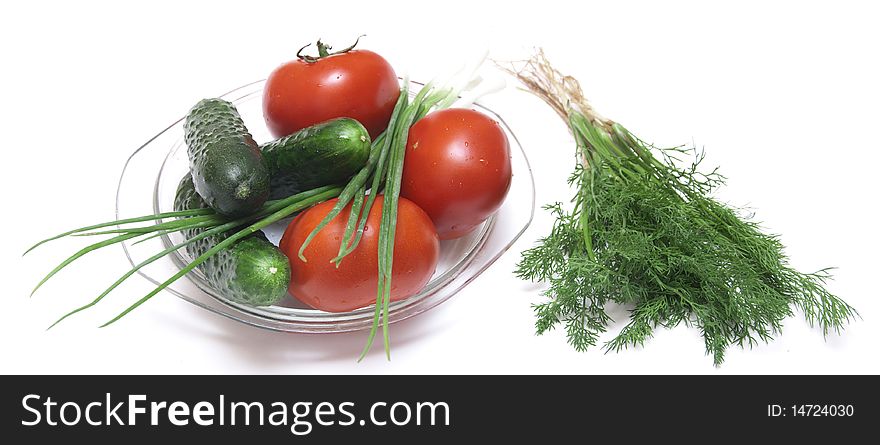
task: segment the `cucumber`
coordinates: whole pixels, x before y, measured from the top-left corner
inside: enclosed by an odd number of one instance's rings
[[[259,208],[268,199],[269,187],[269,172],[260,152],[258,145],[248,131],[235,107],[231,103],[221,99],[204,99],[195,105],[185,118],[184,129],[191,171],[196,190],[209,206],[220,214],[231,216],[239,216],[247,214]]]
[[[263,306],[275,304],[287,295],[290,278],[290,267],[288,258],[277,247],[267,240],[261,231],[240,240],[227,249],[222,250],[197,267],[203,272],[212,288],[225,297],[233,301],[254,306]],[[202,208],[206,208],[207,204],[196,191],[192,177],[188,174],[179,183],[174,204],[174,211]],[[224,239],[227,235],[214,235],[187,245],[187,253],[193,258],[198,257]],[[183,235],[189,239],[206,229],[188,229],[183,231]]]
[[[260,148],[269,170],[270,182],[270,199],[279,199],[320,186],[342,183],[359,171],[366,163],[370,153],[371,140],[368,132],[358,121],[350,118],[337,118],[310,126],[290,135],[262,145]]]

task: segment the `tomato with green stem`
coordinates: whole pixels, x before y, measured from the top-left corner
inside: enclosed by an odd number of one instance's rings
[[[339,253],[339,244],[344,234],[350,204],[314,237],[303,252],[306,262],[298,257],[299,250],[306,238],[336,203],[336,198],[319,204],[300,214],[287,227],[280,243],[280,248],[289,258],[291,267],[290,294],[311,307],[328,312],[345,312],[375,304],[378,281],[378,256],[380,227],[384,196],[380,195],[376,199],[367,217],[362,238],[356,248],[343,259],[337,267],[333,260]],[[398,301],[414,295],[424,288],[435,271],[439,258],[439,241],[432,222],[425,212],[409,200],[400,199],[398,203],[398,216],[395,233],[395,247],[393,255],[391,301]]]
[[[511,181],[511,169],[509,141],[499,123],[482,113],[469,109],[451,108],[431,113],[414,124],[409,131],[401,183],[401,196],[413,201],[429,215],[434,223],[440,239],[451,239],[460,237],[472,231],[481,223],[498,210],[507,195]]]
[[[383,57],[373,51],[353,49],[355,45],[334,53],[330,52],[331,47],[318,40],[318,57],[308,56],[299,51],[296,60],[287,62],[276,68],[269,76],[264,87],[263,104],[264,117],[268,127],[275,137],[282,137],[312,125],[335,118],[346,117],[358,120],[368,131],[373,140],[386,128],[401,89],[395,71]]]

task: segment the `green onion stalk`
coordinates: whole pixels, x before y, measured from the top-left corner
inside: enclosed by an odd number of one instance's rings
[[[751,346],[770,341],[782,331],[782,321],[799,309],[810,325],[817,325],[826,336],[859,316],[855,309],[825,289],[829,269],[804,274],[791,267],[778,235],[767,234],[743,211],[715,200],[711,195],[725,180],[716,169],[705,173],[701,166],[704,154],[686,147],[658,148],[640,139],[620,124],[598,114],[585,98],[577,80],[554,69],[541,51],[525,64],[502,67],[564,118],[576,142],[576,166],[568,182],[576,191],[569,211],[559,202],[546,207],[557,218],[549,234],[523,253],[515,274],[524,279],[547,282],[546,301],[535,306],[537,332],[541,334],[562,324],[572,347],[581,351],[595,345],[612,320],[606,312],[606,305],[617,304],[631,308],[628,321],[618,334],[602,345],[607,352],[645,344],[657,327],[694,326],[701,331],[706,353],[720,366],[730,345]]]
[[[45,243],[69,236],[88,236],[115,235],[109,238],[89,245],[79,250],[63,261],[44,276],[32,291],[31,296],[52,277],[76,260],[89,253],[104,247],[131,240],[137,243],[160,236],[197,228],[204,229],[201,233],[163,250],[136,265],[120,277],[91,302],[67,313],[51,325],[50,329],[70,316],[96,305],[113,290],[139,270],[171,253],[207,237],[229,232],[233,233],[200,256],[193,260],[176,273],[101,327],[107,326],[117,321],[220,251],[229,247],[239,240],[265,227],[304,209],[338,195],[342,189],[338,186],[333,185],[315,188],[283,199],[267,202],[253,214],[233,219],[222,216],[210,209],[197,209],[160,213],[100,223],[67,231],[40,241],[29,248],[25,255]],[[150,225],[130,226],[141,222],[154,222]]]
[[[498,89],[500,85],[486,84],[475,74],[485,56],[476,63],[463,68],[444,85],[426,84],[410,99],[409,82],[405,80],[386,131],[376,138],[366,166],[353,177],[341,192],[335,205],[307,237],[298,251],[299,260],[308,261],[303,252],[316,235],[351,203],[346,225],[337,256],[332,260],[338,267],[346,256],[355,250],[363,236],[368,216],[376,197],[381,193],[384,197],[379,232],[378,259],[378,285],[373,321],[365,346],[360,356],[359,362],[368,354],[381,325],[385,357],[390,360],[390,343],[388,322],[396,225],[404,157],[409,130],[412,125],[432,111],[448,108],[458,101],[461,94],[465,104]]]

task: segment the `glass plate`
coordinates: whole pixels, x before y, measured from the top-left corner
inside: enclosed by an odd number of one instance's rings
[[[473,232],[463,238],[441,242],[440,262],[435,273],[427,285],[418,295],[390,304],[389,322],[397,322],[428,310],[447,300],[473,280],[503,254],[520,237],[533,219],[535,200],[534,182],[528,161],[516,137],[500,116],[487,108],[474,104],[473,108],[488,115],[500,123],[510,141],[513,177],[507,199],[497,212]],[[128,159],[121,174],[116,201],[116,217],[120,219],[155,213],[171,211],[176,187],[189,168],[183,137],[183,119],[179,119],[136,150]],[[370,328],[374,310],[370,307],[344,313],[329,313],[309,308],[290,296],[277,305],[257,308],[235,303],[217,294],[205,280],[201,272],[193,271],[167,288],[170,292],[187,301],[209,311],[252,326],[278,331],[316,333],[343,332]],[[258,144],[272,139],[264,123],[261,103],[264,81],[260,80],[232,90],[221,97],[234,103]],[[183,250],[140,269],[139,274],[157,285],[178,271],[191,260]],[[135,244],[130,241],[122,244],[131,265],[139,263],[159,251],[183,239],[180,233]],[[264,229],[270,240],[277,243],[289,219]],[[411,81],[410,94],[414,95],[423,85]]]

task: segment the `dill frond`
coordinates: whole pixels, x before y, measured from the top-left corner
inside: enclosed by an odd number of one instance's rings
[[[791,268],[778,236],[765,234],[750,216],[711,197],[711,192],[725,183],[717,168],[705,174],[700,166],[705,154],[683,147],[660,149],[644,142],[620,125],[597,114],[585,100],[575,80],[554,70],[541,53],[518,70],[508,70],[566,119],[576,142],[579,162],[569,180],[576,192],[569,212],[560,202],[546,207],[557,218],[550,233],[534,247],[523,252],[515,274],[523,279],[548,282],[545,303],[535,305],[537,333],[541,334],[562,324],[570,344],[578,351],[595,346],[611,320],[604,310],[607,304],[633,305],[628,322],[604,347],[607,352],[644,344],[658,327],[673,327],[683,323],[700,329],[707,353],[717,366],[723,362],[725,352],[730,346],[749,347],[772,340],[782,330],[782,321],[799,309],[811,325],[817,326],[826,334],[840,331],[843,325],[859,316],[854,308],[826,290],[827,269],[808,275]]]

